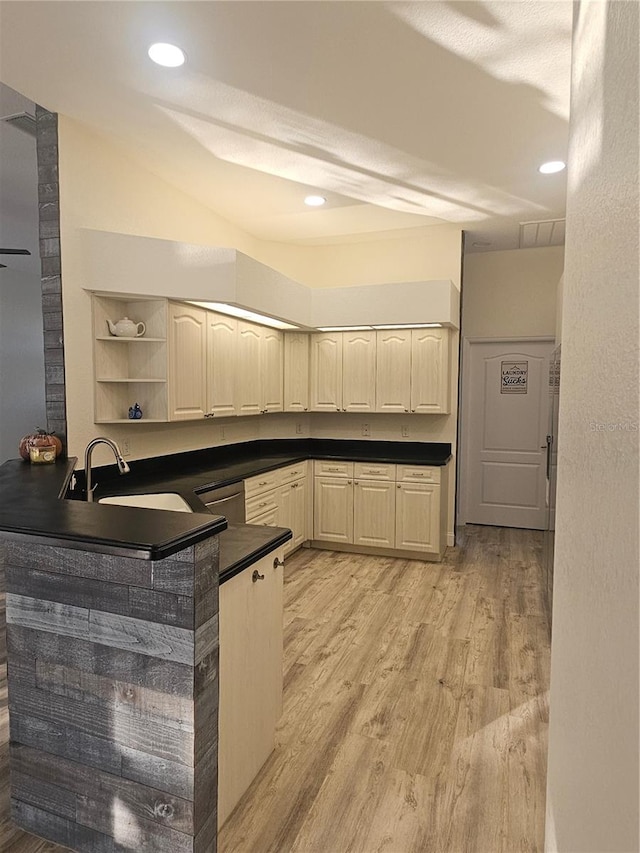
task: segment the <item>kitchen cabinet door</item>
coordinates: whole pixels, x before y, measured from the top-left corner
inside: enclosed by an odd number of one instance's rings
[[[372,331],[343,332],[342,351],[342,410],[346,412],[374,412],[376,407],[376,333]]]
[[[339,478],[323,477],[315,477],[314,482],[314,539],[340,543],[353,543],[353,481]]]
[[[237,339],[236,396],[237,415],[255,415],[262,413],[262,374],[261,367],[262,337],[263,327],[239,319]]]
[[[413,329],[411,333],[412,345],[411,368],[411,411],[417,413],[433,413],[437,414],[450,412],[449,389],[449,330],[441,328],[427,328],[425,329]]]
[[[170,303],[168,312],[169,318],[169,402],[170,420],[183,420],[205,417],[207,403],[206,376],[206,336],[207,332],[206,311],[191,305],[175,303]]]
[[[280,487],[277,526],[288,528],[292,531],[293,539],[284,544],[285,556],[297,549],[307,539],[306,528],[307,503],[306,498],[306,479],[301,479],[293,482],[284,484]]]
[[[381,330],[377,332],[376,353],[376,411],[380,412],[403,413],[408,413],[411,406],[411,330],[398,330]]]
[[[310,336],[306,333],[286,332],[284,336],[284,411],[307,412],[309,407],[309,359],[310,347],[309,342]]]
[[[236,348],[238,328],[237,320],[228,316],[207,311],[207,411],[212,415],[224,417],[237,415],[235,396],[237,353]]]
[[[354,521],[353,542],[357,545],[385,548],[391,548],[395,547],[396,507],[396,494],[395,483],[378,481],[362,480],[355,480],[354,485]]]
[[[278,548],[220,586],[219,592],[220,646],[219,681],[218,826],[222,825],[275,746],[275,730],[282,711],[283,644],[283,569],[281,565],[274,568],[274,559],[284,560],[283,548]],[[263,577],[253,581],[254,571]]]
[[[396,548],[440,555],[440,486],[426,483],[407,483],[396,484]]]
[[[322,333],[311,335],[310,370],[310,384],[311,410],[332,412],[341,411],[342,407],[342,349],[343,338],[341,333]]]
[[[262,389],[262,413],[283,411],[283,333],[278,330],[266,327],[262,328],[261,353]]]

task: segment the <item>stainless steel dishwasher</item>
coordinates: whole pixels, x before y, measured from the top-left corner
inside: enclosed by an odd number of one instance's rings
[[[229,485],[218,487],[198,493],[198,497],[207,507],[212,514],[224,516],[229,523],[245,523],[245,505],[244,482],[240,481]]]

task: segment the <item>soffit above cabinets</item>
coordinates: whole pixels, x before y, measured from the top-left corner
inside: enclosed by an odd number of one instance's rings
[[[116,295],[131,294],[149,297],[163,297],[184,301],[224,302],[253,310],[308,329],[326,326],[434,323],[459,328],[459,292],[450,280],[415,281],[334,288],[309,288],[234,249],[194,245],[152,238],[86,229],[82,229],[83,275],[87,290]]]

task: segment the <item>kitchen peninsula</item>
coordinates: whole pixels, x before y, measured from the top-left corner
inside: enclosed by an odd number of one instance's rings
[[[293,476],[313,465],[318,471],[360,465],[365,487],[396,471],[437,478],[452,456],[450,444],[316,439],[254,441],[132,462],[129,476],[120,478],[114,465],[96,470],[96,503],[83,501],[83,473],[78,471],[76,489],[71,489],[74,460],[38,467],[15,460],[0,466],[0,552],[7,578],[8,652],[13,818],[21,827],[77,850],[214,851],[218,824],[225,819],[273,747],[273,736],[259,739],[249,753],[232,747],[249,739],[232,731],[234,724],[251,725],[259,701],[263,723],[267,704],[273,732],[281,704],[281,643],[253,638],[250,650],[231,652],[236,637],[259,622],[247,606],[247,588],[269,596],[271,610],[263,622],[267,637],[282,628],[282,555],[292,533],[271,516],[256,515],[256,524],[228,524],[223,517],[206,514],[205,498],[218,487],[241,481],[256,489],[276,481],[281,472]],[[160,492],[179,493],[194,511],[190,513],[99,504],[109,494],[144,494]],[[245,616],[243,626],[219,612],[218,595]],[[270,666],[268,684],[249,673],[257,652],[261,671]],[[270,499],[247,490],[247,506],[259,508]],[[257,701],[243,689],[256,682],[261,684]],[[384,488],[399,489],[395,472]],[[438,489],[422,481],[410,489]],[[310,527],[303,538],[314,542],[315,527]],[[234,764],[243,759],[241,782]],[[339,489],[349,481],[336,474]],[[219,664],[219,629],[223,647]]]
[[[290,536],[289,530],[257,528],[231,529],[222,548],[220,538],[228,526],[224,518],[201,513],[184,513],[103,505],[65,499],[75,459],[37,467],[15,460],[0,466],[0,554],[7,582],[7,621],[12,817],[21,827],[72,849],[91,851],[213,851],[217,830],[218,714],[218,586],[220,566],[229,578],[281,546]]]

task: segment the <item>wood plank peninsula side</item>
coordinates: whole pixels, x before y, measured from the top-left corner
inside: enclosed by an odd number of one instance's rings
[[[119,555],[37,543],[19,537],[5,539],[0,545],[7,581],[7,622],[12,818],[23,829],[78,851],[150,851],[164,853],[215,853],[217,825],[218,632],[218,536],[211,536],[163,559],[152,560]]]

